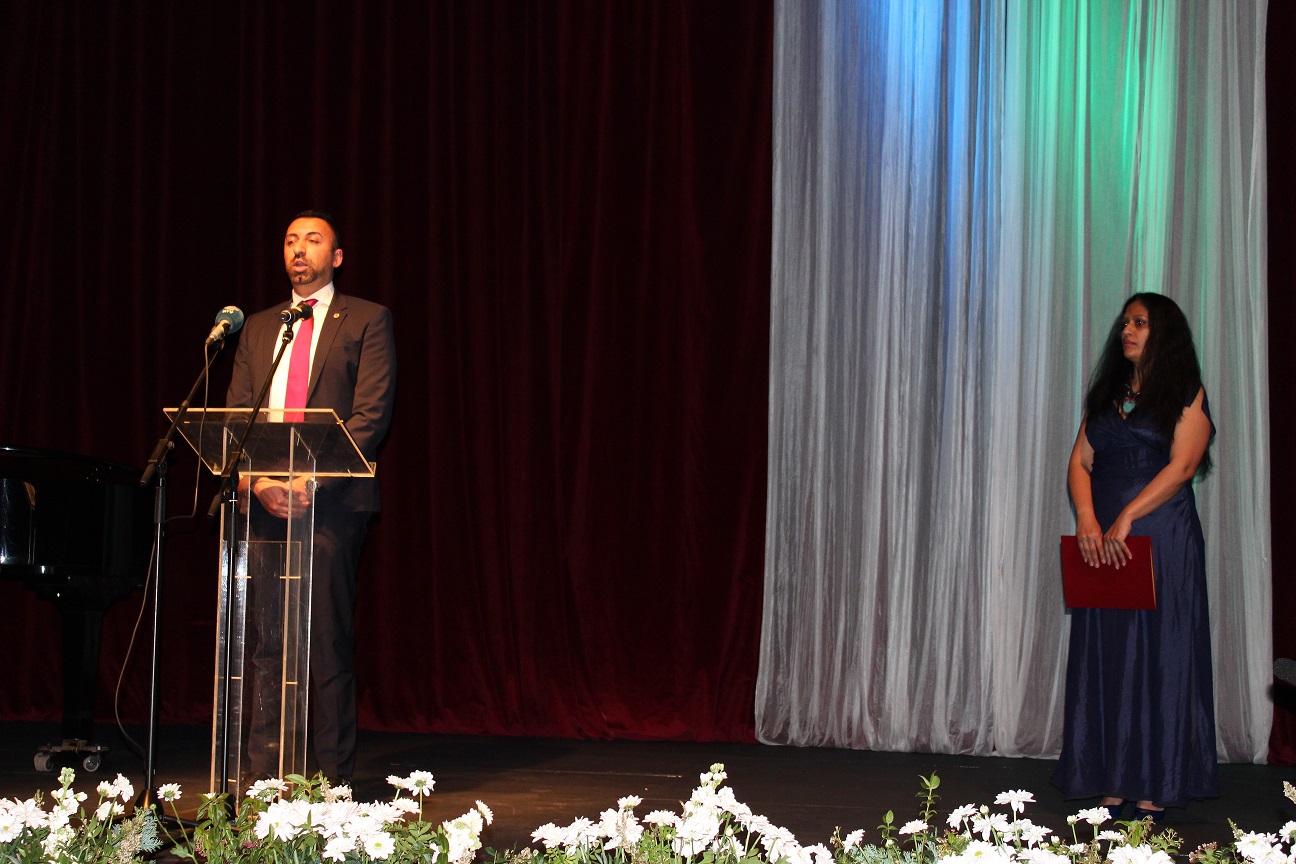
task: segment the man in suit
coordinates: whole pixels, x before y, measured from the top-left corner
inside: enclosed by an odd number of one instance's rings
[[[367,461],[373,462],[388,429],[393,407],[396,360],[391,310],[375,303],[335,291],[333,273],[344,257],[332,219],[321,211],[304,211],[289,224],[283,243],[284,265],[292,287],[292,298],[248,317],[241,335],[227,398],[227,407],[251,407],[271,368],[282,337],[282,312],[297,303],[312,303],[312,316],[291,324],[296,334],[276,371],[266,408],[331,408],[337,413]],[[316,486],[298,480],[294,486],[275,478],[257,477],[248,496],[246,478],[241,493],[249,500],[251,533],[261,539],[282,539],[288,517],[314,508],[314,552],[311,619],[311,736],[319,769],[334,782],[349,782],[354,769],[356,728],[353,615],[358,561],[368,524],[380,504],[376,478],[322,478]],[[257,757],[255,741],[250,745],[254,771]]]

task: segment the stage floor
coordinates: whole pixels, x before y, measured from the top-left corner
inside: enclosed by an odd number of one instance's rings
[[[887,810],[894,810],[897,825],[916,817],[919,775],[939,774],[940,819],[962,803],[991,804],[997,792],[1024,788],[1037,798],[1024,815],[1061,833],[1066,829],[1066,817],[1096,800],[1067,802],[1048,782],[1052,761],[708,743],[680,743],[445,736],[362,732],[355,786],[358,800],[373,800],[393,794],[384,778],[427,769],[437,778],[425,814],[438,820],[459,816],[479,799],[493,810],[496,819],[483,838],[485,846],[505,850],[528,844],[533,829],[550,821],[564,826],[580,816],[595,818],[626,794],[642,796],[639,816],[655,809],[677,810],[712,763],[724,763],[737,798],[779,825],[789,828],[802,844],[826,843],[838,825],[844,833],[860,827],[873,840]],[[1230,840],[1230,817],[1245,831],[1275,831],[1296,816],[1296,806],[1282,796],[1282,780],[1296,780],[1296,766],[1221,765],[1222,798],[1171,810],[1165,824],[1184,838],[1184,854],[1205,842]],[[194,727],[162,727],[156,752],[159,783],[180,782],[185,795],[183,813],[190,818],[209,779],[209,729]],[[0,723],[0,798],[25,797],[56,786],[56,773],[37,773],[32,758],[37,746],[52,740],[59,732],[54,724]],[[122,772],[139,787],[143,774],[142,761],[129,753],[116,729],[100,728],[101,741],[114,751],[95,775],[79,771],[78,786],[91,793],[98,782]],[[129,732],[142,740],[142,729],[132,728]]]

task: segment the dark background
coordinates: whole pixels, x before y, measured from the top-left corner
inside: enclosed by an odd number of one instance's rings
[[[386,509],[369,536],[357,608],[362,723],[367,729],[583,737],[751,741],[764,559],[771,193],[772,3],[767,0],[616,2],[465,0],[432,4],[92,3],[7,4],[0,13],[0,375],[0,442],[79,452],[141,466],[165,428],[161,408],[181,401],[201,365],[200,341],[226,303],[252,312],[286,296],[280,238],[294,212],[316,206],[335,213],[346,257],[337,285],[395,310],[400,369],[394,430],[380,459]],[[217,530],[202,518],[170,523],[164,571],[163,722],[209,723]],[[11,583],[0,583],[0,719],[53,719],[60,703],[56,612]],[[1292,590],[1284,576],[1295,556],[1288,507],[1274,495],[1275,646],[1284,657],[1296,653]],[[99,711],[108,716],[138,610],[138,595],[108,616]],[[1270,106],[1288,99],[1293,13],[1279,4],[1270,13]],[[170,467],[171,514],[206,508],[215,488],[180,451]],[[1286,186],[1283,159],[1271,158],[1271,285],[1285,286]],[[145,629],[127,663],[119,704],[126,721],[144,718],[148,674]],[[1296,714],[1280,709],[1273,755],[1296,762]],[[1296,145],[1289,119],[1271,110],[1271,154]],[[1296,469],[1274,432],[1273,489],[1280,490]],[[1293,305],[1286,292],[1271,290],[1271,323],[1281,328]],[[230,358],[222,357],[213,376],[211,405],[222,405]],[[1290,356],[1272,357],[1271,381],[1296,378]],[[1286,407],[1272,399],[1275,431]]]

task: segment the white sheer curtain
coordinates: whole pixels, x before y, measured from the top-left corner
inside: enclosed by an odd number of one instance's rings
[[[1154,289],[1176,297],[1193,323],[1218,429],[1215,473],[1198,487],[1211,578],[1217,712],[1222,760],[1263,760],[1270,722],[1270,581],[1265,282],[1264,2],[988,2],[780,0],[776,1],[770,451],[764,624],[756,702],[757,736],[768,743],[1048,757],[1058,750],[1067,629],[1057,564],[1057,537],[1074,529],[1064,474],[1087,378],[1102,339],[1129,292]]]

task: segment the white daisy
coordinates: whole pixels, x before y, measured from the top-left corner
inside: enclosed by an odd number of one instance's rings
[[[957,808],[950,813],[947,819],[948,826],[952,829],[956,829],[965,821],[977,813],[977,809],[975,805],[967,804]]]
[[[1008,804],[1014,813],[1020,813],[1024,811],[1024,805],[1027,803],[1033,803],[1035,800],[1032,794],[1024,790],[1012,790],[999,793],[995,799],[995,803],[1001,805]]]

